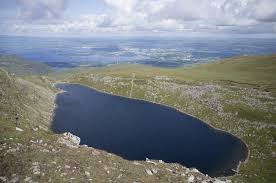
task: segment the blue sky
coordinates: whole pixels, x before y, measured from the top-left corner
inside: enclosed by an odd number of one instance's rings
[[[164,34],[169,35],[241,35],[248,36],[257,34],[266,36],[275,36],[276,32],[276,0],[0,0],[0,34],[7,35],[49,36],[83,36],[106,35],[160,35]]]
[[[86,15],[91,14],[99,14],[108,13],[110,10],[110,8],[106,6],[105,2],[102,0],[71,0],[69,1],[68,2],[68,8],[65,12],[66,15],[71,16],[78,16],[86,14]]]

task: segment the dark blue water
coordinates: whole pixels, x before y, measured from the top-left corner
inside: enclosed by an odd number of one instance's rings
[[[235,169],[239,161],[245,159],[247,155],[247,149],[245,144],[237,138],[227,133],[214,129],[197,119],[179,112],[171,108],[156,104],[105,94],[83,86],[74,84],[59,84],[56,86],[66,91],[57,95],[56,102],[57,106],[52,124],[52,128],[56,133],[71,132],[81,138],[81,143],[116,154],[128,160],[144,160],[147,158],[177,163],[190,167],[195,167],[201,171],[212,176],[231,175],[234,173],[231,169]]]
[[[41,38],[31,37],[16,37],[0,36],[0,54],[15,54],[29,60],[44,62],[52,67],[59,68],[68,68],[77,67],[81,65],[90,66],[100,66],[108,64],[121,63],[140,63],[166,67],[176,67],[186,65],[204,63],[216,60],[235,56],[269,54],[276,53],[276,39],[248,38],[216,38],[165,38],[148,37],[146,38],[141,37],[137,38],[130,37],[114,38]]]

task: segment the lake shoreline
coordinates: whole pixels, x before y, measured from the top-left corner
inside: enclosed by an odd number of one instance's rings
[[[154,102],[143,99],[132,98],[125,96],[115,94],[106,92],[95,88],[91,86],[85,84],[81,84],[76,82],[54,82],[53,85],[55,88],[56,84],[75,84],[93,89],[94,90],[101,93],[119,97],[126,98],[132,100],[140,101],[155,104],[161,106],[167,107],[178,112],[182,114],[187,115],[191,117],[201,121],[202,122],[210,128],[217,130],[218,132],[222,132],[226,133],[231,136],[238,139],[241,143],[245,145],[247,152],[246,158],[244,159],[239,160],[238,165],[237,163],[236,168],[230,169],[233,171],[233,175],[225,176],[217,176],[220,177],[231,177],[236,176],[239,172],[240,167],[243,163],[247,163],[249,159],[250,151],[247,144],[240,138],[237,136],[225,130],[224,130],[217,128],[201,119],[197,117],[174,108],[165,104]],[[56,93],[56,98],[59,93],[67,92],[59,88],[60,91]],[[184,166],[186,165],[181,165]],[[54,115],[53,116],[54,118]]]

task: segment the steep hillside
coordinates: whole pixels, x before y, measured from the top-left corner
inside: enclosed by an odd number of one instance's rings
[[[9,56],[1,55],[0,56],[0,68],[2,68],[9,72],[9,73],[17,75],[22,75],[39,74],[44,75],[52,71],[51,70],[47,65],[39,62],[33,62],[25,60],[19,57],[15,56],[7,55]]]
[[[0,136],[0,182],[180,182],[197,181],[214,182],[217,180],[202,174],[195,169],[191,169],[175,164],[168,164],[161,161],[128,161],[107,152],[88,147],[84,145],[80,146],[77,138],[69,134],[59,135],[53,133],[49,128],[54,108],[55,93],[59,91],[52,87],[54,81],[44,76],[25,76],[24,78],[9,75],[6,71],[0,70]]]

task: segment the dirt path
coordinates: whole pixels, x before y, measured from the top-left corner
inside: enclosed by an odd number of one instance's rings
[[[131,85],[131,89],[129,97],[131,98],[132,96],[133,88],[135,76],[135,73],[132,73],[132,78]]]

